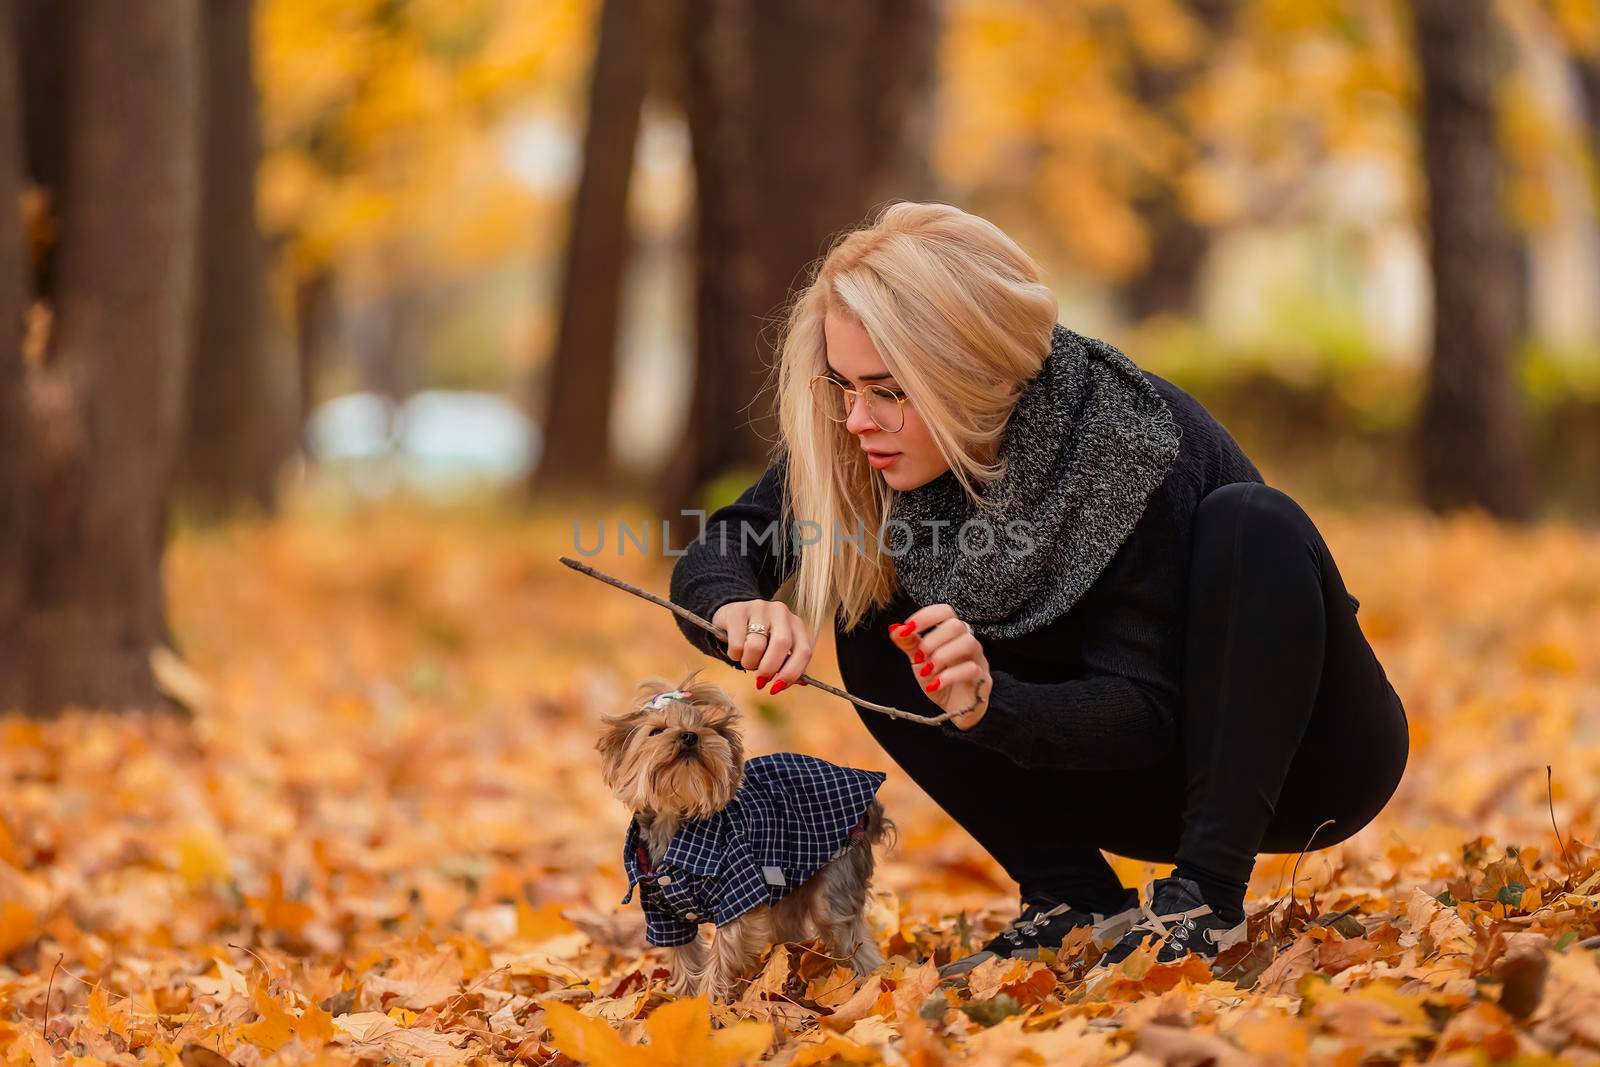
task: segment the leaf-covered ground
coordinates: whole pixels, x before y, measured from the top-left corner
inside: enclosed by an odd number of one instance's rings
[[[639,679],[703,666],[662,610],[559,566],[573,535],[567,518],[532,523],[474,511],[443,518],[396,507],[182,535],[167,575],[184,664],[162,663],[166,683],[196,709],[192,726],[164,716],[0,717],[0,1042],[9,1063],[549,1063],[565,1057],[600,1063],[1043,1063],[1553,1062],[1600,1063],[1600,827],[1600,534],[1556,526],[1514,533],[1477,520],[1315,513],[1362,608],[1359,616],[1409,710],[1414,748],[1406,782],[1378,822],[1336,848],[1291,856],[1262,856],[1249,899],[1257,941],[1226,980],[1136,955],[1110,975],[1084,980],[1094,951],[1069,942],[1053,960],[984,965],[962,986],[938,987],[933,965],[965,952],[1013,914],[1014,887],[879,753],[844,702],[802,687],[772,698],[754,692],[751,676],[709,665],[744,706],[752,752],[796,749],[892,773],[883,795],[903,833],[881,865],[872,915],[890,962],[858,979],[806,944],[778,949],[738,1003],[714,1008],[665,996],[660,956],[644,947],[638,906],[621,907],[620,837],[628,815],[600,785],[593,746],[597,716],[623,707]],[[664,592],[668,562],[630,552],[591,563]],[[1117,860],[1126,882],[1140,885],[1165,869]],[[826,645],[813,672],[836,680]]]

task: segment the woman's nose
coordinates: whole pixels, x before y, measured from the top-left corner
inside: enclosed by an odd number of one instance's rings
[[[853,399],[845,426],[848,431],[855,434],[865,434],[878,428],[871,415],[868,405],[868,400],[865,394],[858,394]]]

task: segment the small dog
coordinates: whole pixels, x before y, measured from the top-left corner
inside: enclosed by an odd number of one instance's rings
[[[734,703],[717,684],[695,680],[696,670],[675,690],[656,680],[642,681],[632,711],[604,718],[606,729],[598,743],[604,781],[634,813],[623,850],[629,885],[625,905],[639,886],[650,944],[672,948],[670,991],[726,999],[770,945],[820,935],[832,955],[849,960],[858,973],[868,973],[884,961],[863,914],[875,862],[872,847],[894,831],[875,794],[885,774],[847,768],[793,752],[745,759]],[[701,923],[715,923],[715,937],[708,942],[700,936]]]

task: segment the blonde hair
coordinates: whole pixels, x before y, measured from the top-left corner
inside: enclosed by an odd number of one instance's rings
[[[844,629],[853,629],[870,609],[888,604],[894,589],[894,560],[879,539],[897,495],[870,468],[850,432],[814,407],[810,379],[827,371],[824,320],[828,313],[862,326],[971,500],[983,505],[979,488],[1004,474],[1003,459],[987,465],[978,458],[999,441],[1016,401],[1015,389],[1036,375],[1046,360],[1059,307],[1033,259],[995,224],[948,204],[891,201],[864,225],[838,235],[786,310],[774,373],[781,438],[776,452],[787,459],[786,501],[816,543],[802,546],[793,580],[792,608],[817,635],[839,615]],[[865,530],[859,547],[842,539]],[[780,526],[788,537],[792,517],[784,515]]]

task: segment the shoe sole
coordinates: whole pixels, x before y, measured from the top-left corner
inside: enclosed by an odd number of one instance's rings
[[[1139,918],[1142,913],[1139,908],[1133,907],[1095,921],[1091,929],[1091,936],[1094,946],[1104,951],[1116,943]],[[985,953],[975,953],[939,968],[940,979],[958,977],[980,965],[989,958],[1002,958],[990,953],[984,959],[973,962],[975,957]],[[1004,958],[1032,961],[1038,959],[1039,949],[1029,947],[1020,949]]]
[[[1224,950],[1247,938],[1247,924],[1243,922],[1223,932],[1213,943],[1216,950],[1212,953],[1198,953],[1192,948],[1189,954],[1198,954],[1210,964],[1213,976],[1217,976],[1217,958]],[[1120,919],[1126,916],[1128,920],[1120,925],[1123,934],[1138,920],[1139,909],[1131,909],[1112,918]],[[1103,956],[1090,967],[1090,973],[1105,971],[1114,965],[1108,962],[1107,956]],[[1123,935],[1119,933],[1109,944],[1096,946],[1109,950]]]

